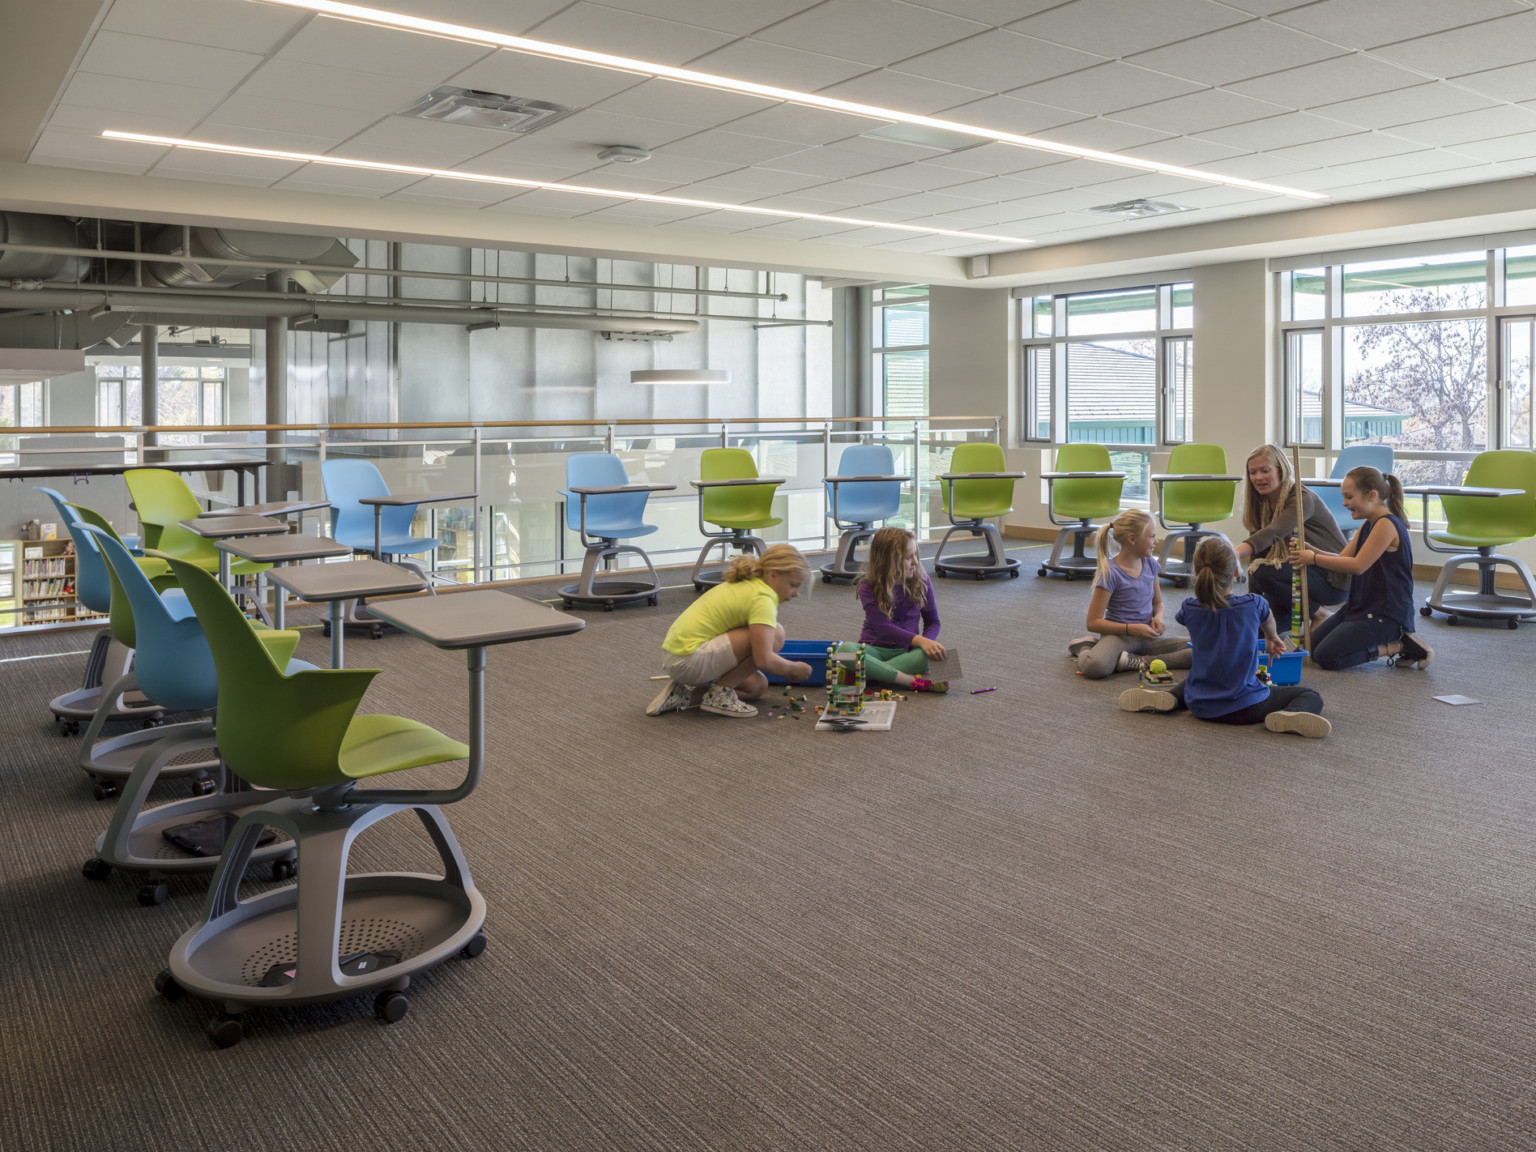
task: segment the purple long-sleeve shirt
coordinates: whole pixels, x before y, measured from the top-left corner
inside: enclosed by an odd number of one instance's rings
[[[889,616],[879,608],[874,590],[868,583],[860,583],[857,594],[865,610],[865,621],[860,637],[860,642],[878,647],[908,649],[919,633],[929,639],[937,639],[940,627],[931,579],[924,575],[928,593],[921,608],[913,602],[903,586],[897,585],[892,591],[892,611]]]

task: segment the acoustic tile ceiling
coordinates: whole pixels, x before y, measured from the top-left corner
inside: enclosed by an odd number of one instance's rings
[[[1306,200],[971,138],[921,145],[867,135],[883,120],[347,20],[259,0],[113,0],[79,55],[29,153],[36,164],[528,213],[952,255],[1002,251],[1018,244],[870,227],[885,222],[1023,238],[1047,244],[1305,207]],[[375,0],[378,8],[1240,178],[1354,200],[1536,174],[1536,12],[1528,0],[750,0]],[[833,216],[870,223],[786,219],[701,206],[609,198],[102,138],[106,130]],[[395,115],[410,102],[444,84],[572,105],[580,111],[528,137]],[[1189,207],[1177,216],[1130,222],[1086,213],[1087,208],[1145,196]],[[629,166],[598,161],[599,149],[616,143],[651,149],[653,160]]]

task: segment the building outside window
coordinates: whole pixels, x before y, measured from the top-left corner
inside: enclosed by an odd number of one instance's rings
[[[1115,468],[1126,471],[1125,499],[1147,500],[1151,453],[1192,438],[1193,286],[1189,281],[1100,291],[1026,297],[1020,302],[1023,337],[1023,440],[1055,445],[1087,442],[1105,444]]]
[[[0,427],[40,427],[46,425],[45,398],[46,394],[42,381],[29,383],[0,385]],[[12,467],[19,464],[20,458],[17,452],[17,438],[13,436],[0,436],[0,466]]]
[[[876,416],[924,418],[928,415],[929,358],[929,287],[924,284],[873,290],[872,329]]]
[[[158,421],[160,425],[211,425],[224,423],[226,409],[225,368],[221,365],[163,365],[158,366]],[[142,423],[141,368],[136,364],[98,364],[95,369],[97,380],[97,423],[101,426],[134,426]],[[198,442],[195,434],[160,434],[160,444],[189,444]]]

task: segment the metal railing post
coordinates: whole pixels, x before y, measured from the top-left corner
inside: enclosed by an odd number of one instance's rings
[[[920,541],[927,539],[923,523],[923,502],[921,492],[921,468],[920,464],[922,445],[920,419],[913,419],[913,446],[912,465],[913,487],[913,535]]]
[[[605,441],[605,451],[610,454],[614,453],[615,437],[615,426],[611,423],[606,426]]]
[[[472,429],[473,459],[473,480],[472,489],[476,494],[473,504],[472,529],[472,584],[480,581],[481,536],[481,501],[480,497],[482,476],[481,445],[481,428],[477,423]]]
[[[830,455],[832,424],[828,421],[823,423],[823,476],[830,475]],[[831,546],[831,523],[827,515],[828,510],[824,506],[823,525],[823,550],[829,550]],[[826,488],[823,484],[823,500],[826,500]]]
[[[720,438],[721,442],[720,444],[721,448],[725,448],[729,446],[728,441],[728,423],[722,419],[721,424]]]

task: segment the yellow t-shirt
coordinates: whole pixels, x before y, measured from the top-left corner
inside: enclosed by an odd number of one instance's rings
[[[723,583],[712,588],[699,598],[674,621],[663,642],[663,650],[680,656],[688,656],[713,637],[750,624],[777,625],[778,596],[768,584],[757,578],[730,583]]]

